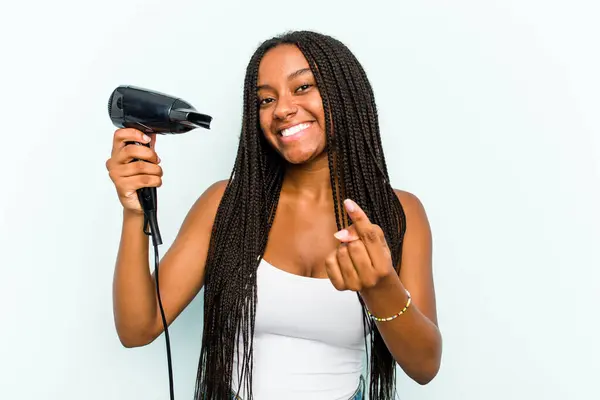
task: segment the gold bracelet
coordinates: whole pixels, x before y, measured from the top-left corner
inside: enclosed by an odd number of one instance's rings
[[[411,304],[411,296],[408,290],[405,290],[408,296],[407,302],[404,308],[398,313],[390,317],[384,318],[380,318],[373,316],[367,308],[367,312],[371,319],[372,319],[378,322],[385,322],[390,321],[405,313]]]

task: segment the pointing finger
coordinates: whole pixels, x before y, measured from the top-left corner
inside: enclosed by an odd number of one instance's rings
[[[379,226],[372,224],[365,213],[354,201],[348,199],[343,202],[353,223],[352,227],[354,227],[358,236],[364,244],[368,252],[372,262],[375,267],[381,266],[387,264],[387,245],[383,231]]]
[[[347,199],[344,201],[344,205],[349,216],[353,223],[359,236],[361,236],[370,229],[371,223],[364,211],[353,201],[351,199]]]

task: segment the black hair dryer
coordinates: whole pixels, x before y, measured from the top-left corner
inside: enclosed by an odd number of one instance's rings
[[[192,105],[181,99],[161,93],[129,85],[124,85],[116,88],[111,95],[108,102],[108,110],[110,118],[115,126],[122,128],[134,128],[146,133],[155,134],[182,134],[199,127],[209,129],[213,117],[197,112]],[[157,221],[157,199],[155,187],[138,189],[137,194],[145,216],[144,231],[147,235],[151,235],[155,246],[162,244],[162,240]],[[136,142],[130,142],[126,144],[149,145]]]

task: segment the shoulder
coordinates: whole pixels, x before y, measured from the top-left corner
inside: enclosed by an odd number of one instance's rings
[[[201,223],[211,225],[216,215],[217,210],[230,180],[220,180],[208,186],[198,198],[192,206],[188,214],[187,219],[192,223]]]
[[[425,213],[425,210],[423,204],[419,198],[414,194],[410,192],[398,189],[393,189],[400,202],[406,214],[420,214]]]
[[[203,198],[210,202],[215,202],[219,203],[223,196],[229,182],[226,178],[225,180],[221,180],[217,181],[212,184],[204,191],[200,197],[201,199]]]
[[[429,223],[426,211],[422,202],[416,195],[410,192],[398,189],[393,189],[400,202],[405,214],[406,219],[407,231],[411,230],[422,230],[429,231]]]

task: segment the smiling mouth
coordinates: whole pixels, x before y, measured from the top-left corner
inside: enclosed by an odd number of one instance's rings
[[[301,123],[280,131],[279,133],[284,137],[289,137],[299,133],[310,127],[311,123]]]

